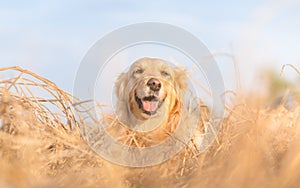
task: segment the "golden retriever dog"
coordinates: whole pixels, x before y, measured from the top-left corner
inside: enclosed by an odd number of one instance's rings
[[[117,126],[115,125],[109,128],[110,133],[119,138],[125,138],[121,135],[134,135],[134,143],[130,145],[145,146],[160,142],[172,134],[178,125],[184,111],[183,107],[185,99],[186,92],[188,88],[188,81],[185,69],[179,67],[175,67],[161,59],[155,58],[142,58],[133,63],[127,72],[121,73],[118,78],[115,85],[117,99],[116,112],[119,121],[124,126]],[[119,139],[124,142],[128,142],[128,139]]]

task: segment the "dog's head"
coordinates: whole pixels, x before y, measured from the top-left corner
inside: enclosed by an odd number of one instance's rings
[[[122,73],[118,78],[115,86],[116,88],[116,94],[118,98],[117,107],[117,111],[123,118],[127,118],[123,116],[132,116],[137,119],[143,121],[159,117],[167,118],[173,111],[181,107],[185,96],[185,92],[187,88],[187,82],[186,73],[183,68],[175,67],[160,59],[152,58],[142,58],[133,63],[127,73]]]

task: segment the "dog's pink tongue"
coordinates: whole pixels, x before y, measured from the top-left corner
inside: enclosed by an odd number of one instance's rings
[[[144,101],[142,102],[143,104],[144,111],[145,110],[149,112],[153,112],[157,110],[158,106],[158,101]]]

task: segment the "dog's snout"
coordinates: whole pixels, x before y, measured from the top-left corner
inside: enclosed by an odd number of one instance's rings
[[[147,85],[148,86],[149,86],[152,91],[159,91],[161,88],[161,83],[158,79],[154,78],[152,78],[148,80]]]

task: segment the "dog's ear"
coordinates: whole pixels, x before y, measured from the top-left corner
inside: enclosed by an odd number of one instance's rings
[[[184,102],[185,95],[188,87],[188,83],[187,72],[183,67],[176,67],[174,70],[175,75],[174,79],[174,83],[176,91],[178,94],[182,102],[183,100]]]
[[[115,88],[116,94],[119,100],[125,101],[125,97],[126,91],[128,80],[127,73],[121,73],[118,77],[116,82],[115,84]]]

